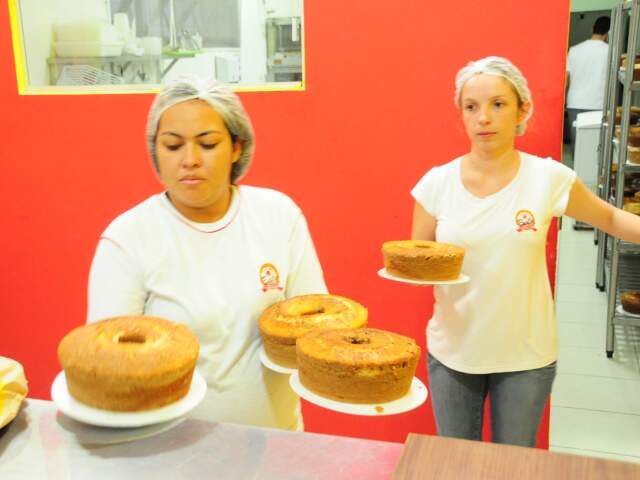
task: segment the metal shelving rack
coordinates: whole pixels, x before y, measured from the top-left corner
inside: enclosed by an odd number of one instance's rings
[[[623,207],[625,178],[629,173],[640,172],[640,166],[627,162],[627,144],[629,129],[630,110],[633,92],[640,91],[640,81],[633,82],[633,78],[640,22],[640,0],[621,3],[612,10],[610,35],[609,64],[603,110],[603,122],[600,134],[600,145],[598,159],[598,193],[600,197],[619,208]],[[640,290],[640,246],[611,237],[600,231],[596,231],[596,241],[598,248],[598,261],[596,277],[596,286],[601,290],[607,290],[606,357],[612,357],[614,352],[614,329],[616,325],[629,325],[640,326],[640,318],[626,313],[621,309],[620,297],[622,292],[629,290]],[[620,139],[614,138],[616,109],[620,101],[622,108],[620,126]],[[614,163],[617,167],[615,190],[611,188],[611,176]],[[627,69],[621,70],[621,57],[625,47],[627,56]]]
[[[621,85],[617,78],[623,30],[620,25],[621,21],[621,5],[612,10],[609,40],[610,44],[607,63],[608,67],[605,86],[605,92],[603,104],[603,116],[598,149],[598,179],[597,194],[602,200],[609,201],[611,190],[612,151],[615,126],[615,113]],[[605,258],[607,251],[607,245],[608,237],[605,232],[595,229],[595,242],[598,247],[596,277],[596,287],[602,291],[605,291]]]

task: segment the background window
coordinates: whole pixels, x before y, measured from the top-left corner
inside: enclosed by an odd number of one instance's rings
[[[23,71],[18,73],[21,92],[67,89],[93,91],[112,91],[153,90],[183,73],[194,73],[206,77],[214,77],[226,83],[245,88],[300,88],[303,84],[303,33],[302,0],[13,0],[13,26],[20,29],[21,44],[15,51],[22,55]]]

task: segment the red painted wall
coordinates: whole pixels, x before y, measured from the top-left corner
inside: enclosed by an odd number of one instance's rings
[[[441,2],[305,0],[307,87],[305,92],[245,93],[241,96],[254,121],[258,141],[254,165],[244,183],[276,188],[290,194],[304,209],[332,292],[355,298],[369,307],[371,325],[413,336],[424,346],[424,329],[432,309],[431,289],[401,286],[378,278],[375,273],[381,265],[380,246],[384,240],[409,237],[412,202],[409,190],[426,170],[466,151],[468,144],[452,102],[454,73],[469,60],[496,53],[514,61],[529,79],[536,109],[526,136],[519,141],[519,148],[544,156],[560,157],[565,62],[569,1],[506,2],[501,0]],[[2,274],[0,278],[0,354],[22,361],[30,381],[31,397],[48,399],[50,383],[59,369],[55,354],[57,343],[66,332],[85,321],[87,274],[98,236],[113,217],[160,189],[151,170],[144,143],[144,126],[150,95],[56,96],[18,96],[6,1],[0,8],[0,95],[2,105],[0,199]],[[304,404],[306,427],[311,431],[404,442],[407,432],[435,433],[429,402],[413,412],[398,416],[374,418],[342,415]],[[539,445],[545,446],[549,427],[545,421]],[[426,373],[423,360],[417,373],[424,381]],[[549,257],[556,258],[553,245]]]

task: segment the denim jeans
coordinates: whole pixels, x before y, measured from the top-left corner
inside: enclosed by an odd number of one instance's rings
[[[487,395],[490,399],[492,442],[534,447],[540,420],[550,393],[556,373],[556,363],[537,369],[513,372],[486,374],[467,374],[450,369],[428,354],[429,386],[438,433],[442,436],[477,440],[481,440],[484,406]]]

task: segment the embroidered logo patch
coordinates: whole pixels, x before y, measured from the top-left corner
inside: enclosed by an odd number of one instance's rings
[[[532,212],[528,210],[521,210],[516,213],[515,220],[517,227],[517,232],[520,232],[530,230],[535,232],[537,229],[535,225],[535,218]]]
[[[273,264],[269,263],[265,263],[260,267],[259,271],[259,275],[260,281],[262,285],[262,291],[265,292],[271,289],[283,290],[283,287],[279,285],[280,281],[278,269]]]

